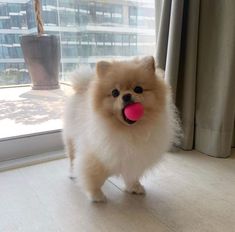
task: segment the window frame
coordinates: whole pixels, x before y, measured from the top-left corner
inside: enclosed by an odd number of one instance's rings
[[[24,158],[25,157],[36,155],[48,152],[60,150],[63,150],[62,132],[61,128],[57,130],[53,130],[36,133],[27,134],[23,135],[6,138],[0,139],[0,162]]]

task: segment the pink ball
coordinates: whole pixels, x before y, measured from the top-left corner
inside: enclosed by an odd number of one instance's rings
[[[144,112],[144,108],[142,104],[137,102],[138,103],[134,103],[126,106],[124,110],[124,113],[127,118],[128,119],[132,121],[136,121],[140,119],[143,116]]]

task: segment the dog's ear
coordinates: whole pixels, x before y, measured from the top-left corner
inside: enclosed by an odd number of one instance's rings
[[[153,56],[148,56],[144,57],[141,61],[141,63],[146,70],[154,73],[155,71],[155,61]]]
[[[106,75],[108,71],[109,71],[111,67],[111,63],[106,61],[99,61],[96,65],[96,72],[98,75],[98,77],[102,77],[101,78]]]

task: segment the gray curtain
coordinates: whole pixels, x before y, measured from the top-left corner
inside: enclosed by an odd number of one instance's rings
[[[235,144],[235,128],[234,124],[235,118],[235,0],[156,0],[156,57],[160,67],[165,68],[165,77],[172,87],[174,99],[180,113],[184,135],[181,147],[186,150],[195,149],[206,154],[217,157],[228,157],[231,153],[231,149]]]

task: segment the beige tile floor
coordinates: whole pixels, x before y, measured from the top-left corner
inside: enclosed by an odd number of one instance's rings
[[[108,199],[107,204],[91,204],[76,185],[68,177],[68,160],[64,159],[0,173],[0,232],[32,232],[36,231],[45,232],[61,231],[66,232],[112,232],[119,231],[128,232],[132,231],[139,232],[172,232],[235,232],[235,152],[229,159],[217,159],[195,152],[187,152],[181,151],[177,153],[168,153],[152,173],[142,180],[147,192],[147,196],[132,196],[122,191],[123,184],[119,179],[113,178],[106,182],[103,189]]]

